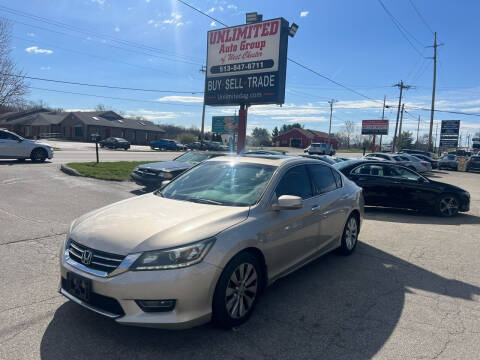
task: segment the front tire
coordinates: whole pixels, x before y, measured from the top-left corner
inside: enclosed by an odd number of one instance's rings
[[[218,280],[213,299],[212,308],[212,320],[215,325],[222,328],[229,329],[240,325],[247,321],[252,313],[257,301],[261,290],[262,282],[262,274],[259,258],[248,252],[242,252],[235,256],[227,265]]]
[[[436,209],[435,209],[438,216],[445,217],[449,217],[456,216],[459,211],[459,200],[455,195],[451,194],[444,194],[440,196],[437,202]]]
[[[40,148],[36,148],[38,149],[34,149],[31,154],[31,159],[34,163],[35,162],[41,163],[45,161],[47,157],[47,154],[45,150]]]
[[[340,254],[347,256],[352,254],[355,249],[358,242],[359,226],[359,222],[358,218],[355,214],[351,214],[347,220],[344,229],[342,236],[341,245],[339,249]]]

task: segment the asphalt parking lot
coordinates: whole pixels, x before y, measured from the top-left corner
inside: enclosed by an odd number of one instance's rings
[[[357,252],[346,258],[329,254],[272,285],[261,299],[253,316],[244,326],[231,331],[218,330],[209,325],[185,331],[169,331],[121,326],[68,301],[57,293],[59,276],[58,255],[70,222],[79,215],[115,201],[142,194],[141,188],[132,183],[116,183],[68,176],[60,172],[56,163],[35,164],[0,160],[0,261],[1,287],[0,320],[0,359],[233,359],[398,359],[415,358],[438,359],[477,359],[480,351],[480,174],[441,171],[430,174],[432,178],[460,186],[470,191],[472,200],[470,212],[451,219],[443,219],[400,210],[367,209]]]

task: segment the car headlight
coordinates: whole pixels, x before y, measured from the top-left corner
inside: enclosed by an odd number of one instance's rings
[[[168,172],[162,172],[164,171],[160,172],[159,172],[157,176],[165,179],[171,179],[173,176],[174,175]]]
[[[130,270],[137,271],[156,270],[173,269],[191,266],[202,261],[212,246],[215,241],[215,238],[210,238],[188,245],[170,249],[144,252],[135,262],[131,267]]]

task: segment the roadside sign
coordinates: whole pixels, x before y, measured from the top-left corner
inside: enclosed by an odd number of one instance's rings
[[[207,35],[207,68],[204,100],[206,105],[239,105],[262,104],[283,104],[285,96],[286,62],[288,41],[288,22],[282,18],[272,19],[272,20],[209,31]]]
[[[442,139],[441,137],[440,142],[440,147],[450,148],[454,148],[458,147],[458,139],[454,138],[455,139]]]
[[[458,139],[460,127],[460,120],[442,120],[441,126],[440,141],[439,147],[454,148],[458,147]]]
[[[389,120],[362,120],[362,127],[361,134],[364,135],[388,135],[389,124]]]
[[[218,133],[223,134],[236,132],[238,127],[238,116],[213,116],[212,119],[212,132],[214,133]]]

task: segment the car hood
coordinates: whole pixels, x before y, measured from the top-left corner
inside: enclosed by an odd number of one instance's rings
[[[69,237],[81,244],[94,249],[106,252],[124,255],[131,253],[175,247],[211,237],[228,228],[248,218],[249,207],[234,207],[195,203],[163,198],[151,193],[131,199],[124,200],[86,214],[75,221]]]
[[[436,181],[432,180],[429,180],[431,184],[432,184],[437,187],[442,189],[442,191],[463,192],[467,192],[467,191],[457,186],[449,184]]]
[[[150,163],[139,166],[139,169],[150,169],[154,170],[167,172],[181,170],[188,169],[194,165],[191,164],[186,162],[176,161],[165,161],[167,162],[162,162]]]
[[[49,147],[53,147],[51,145],[47,143],[42,141],[34,140],[25,139],[24,141],[25,141],[32,144],[45,146]]]

